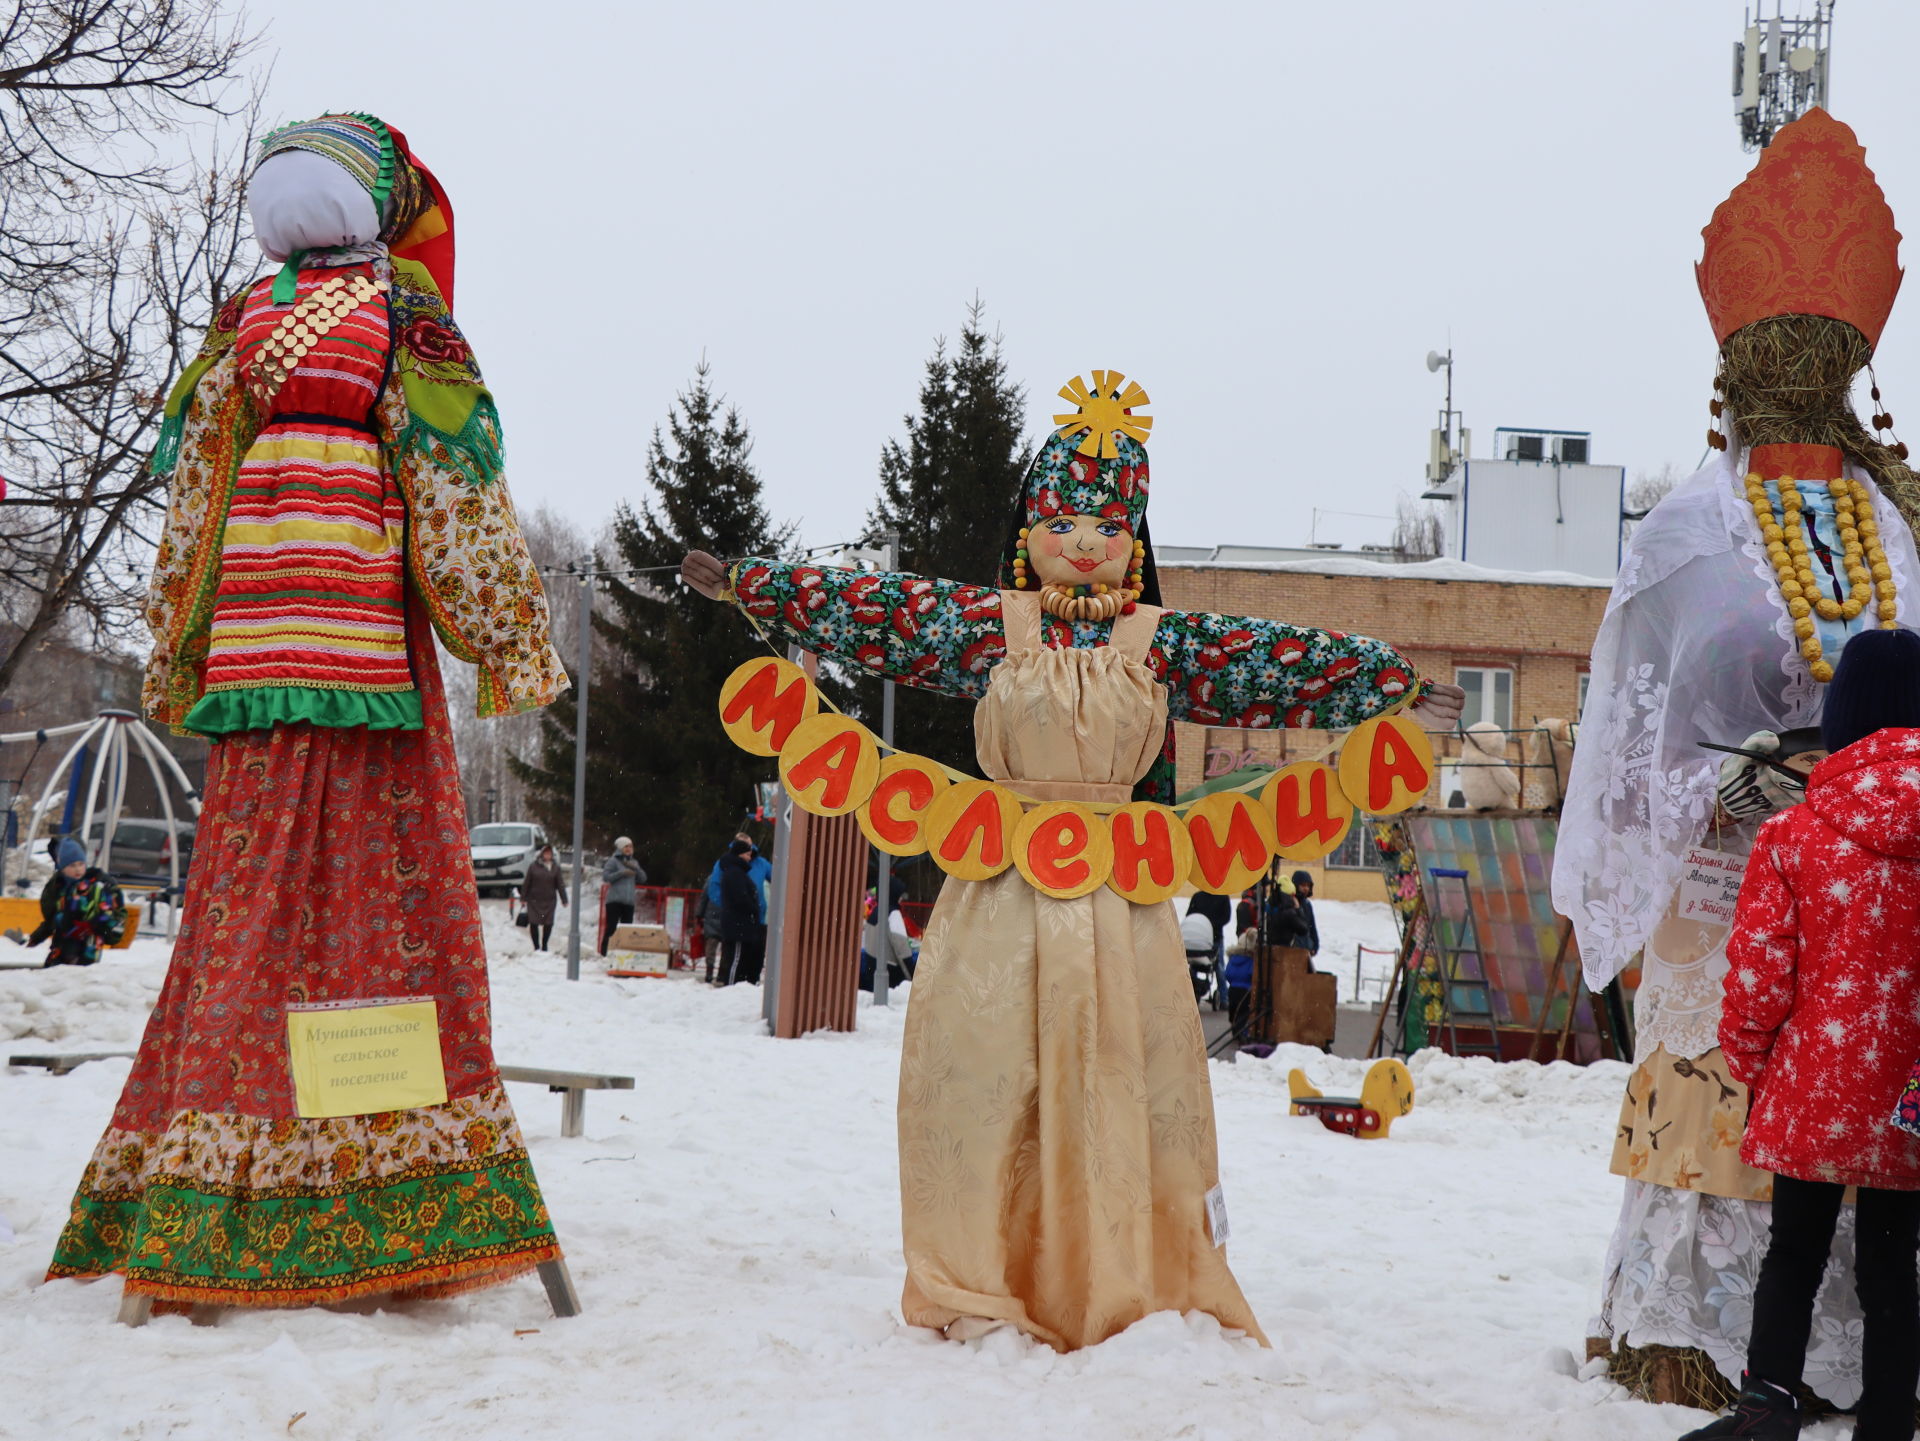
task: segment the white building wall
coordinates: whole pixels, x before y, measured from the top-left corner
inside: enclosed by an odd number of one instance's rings
[[[1534,461],[1473,459],[1465,462],[1449,487],[1457,497],[1447,504],[1450,557],[1496,570],[1559,571],[1594,577],[1612,577],[1617,573],[1621,554],[1621,515],[1625,485],[1623,467]]]

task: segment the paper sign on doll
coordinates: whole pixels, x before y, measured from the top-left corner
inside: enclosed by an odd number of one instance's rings
[[[1745,873],[1746,857],[1697,846],[1686,855],[1682,869],[1679,893],[1681,918],[1719,925],[1731,925],[1734,919],[1741,882]]]
[[[287,1027],[291,1069],[298,1115],[308,1118],[342,1117],[443,1104],[448,1098],[434,1001],[397,998],[287,1007]]]

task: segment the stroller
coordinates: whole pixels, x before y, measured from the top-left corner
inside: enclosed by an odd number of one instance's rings
[[[1199,914],[1187,914],[1181,921],[1182,942],[1197,1003],[1211,999],[1212,1009],[1219,1010],[1224,1004],[1224,982],[1220,974],[1214,930],[1210,918]]]

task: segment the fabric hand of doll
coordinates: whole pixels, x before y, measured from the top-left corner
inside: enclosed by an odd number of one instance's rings
[[[1717,794],[1721,811],[1735,821],[1760,818],[1799,803],[1804,797],[1804,788],[1792,782],[1778,770],[1753,756],[1728,754],[1720,764]],[[1759,730],[1740,743],[1743,750],[1764,755],[1775,755],[1781,747],[1778,735],[1768,730]]]

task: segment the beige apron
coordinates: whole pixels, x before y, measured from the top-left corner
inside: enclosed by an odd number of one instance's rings
[[[1155,1310],[1201,1310],[1266,1342],[1208,1227],[1205,1195],[1219,1183],[1214,1118],[1203,1036],[1172,903],[1137,907],[1104,887],[1078,900],[1047,899],[1011,869],[989,882],[947,880],[926,933],[906,1019],[898,1115],[904,1244],[908,1270],[902,1309],[908,1322],[972,1335],[983,1321],[1006,1321],[1064,1351],[1101,1342]],[[1144,663],[1160,613],[1146,606],[1116,621],[1109,647],[1046,649],[1037,596],[1003,592],[1008,649],[975,713],[977,756],[985,774],[1039,800],[1124,801],[1161,749],[1167,718],[1166,695]]]

